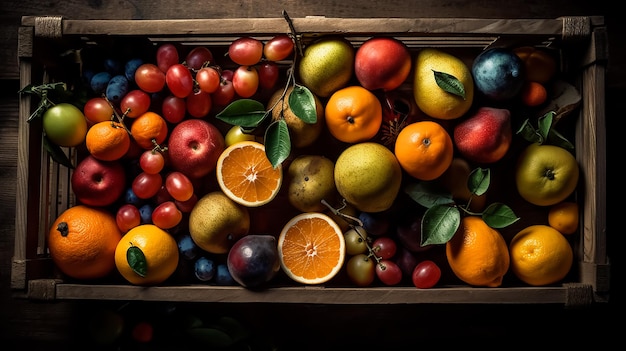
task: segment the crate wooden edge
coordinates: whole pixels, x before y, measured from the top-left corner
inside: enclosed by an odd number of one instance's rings
[[[274,287],[257,290],[253,290],[238,286],[209,286],[200,284],[180,286],[162,286],[146,287],[127,285],[95,285],[67,284],[55,279],[30,280],[28,298],[36,300],[107,300],[197,302],[242,303],[329,304],[339,304],[343,305],[360,304],[394,305],[399,304],[562,304],[567,307],[577,307],[588,306],[595,302],[592,288],[589,284],[569,283],[559,286],[541,287],[491,288],[463,287],[445,287],[426,289],[417,289],[413,287],[344,287],[304,286]]]
[[[579,262],[582,282],[575,285],[588,286],[601,295],[596,301],[607,301],[604,295],[609,292],[608,275],[608,260],[606,256],[606,206],[606,194],[597,190],[605,189],[605,153],[606,149],[594,132],[585,136],[584,130],[604,131],[604,102],[601,98],[604,91],[604,65],[597,64],[598,54],[606,51],[603,47],[604,42],[601,36],[592,33],[590,37],[592,41],[584,63],[588,68],[584,70],[583,91],[589,93],[584,96],[584,106],[594,106],[590,111],[583,109],[582,123],[588,123],[577,128],[583,137],[591,139],[577,139],[577,147],[591,147],[599,157],[590,157],[578,159],[594,172],[585,173],[585,184],[592,184],[585,189],[585,199],[590,200],[583,209],[584,217],[581,223],[592,223],[593,225],[583,227],[584,232],[581,236],[581,243],[583,262]],[[27,281],[28,272],[33,271],[35,266],[40,266],[44,260],[27,258],[25,243],[33,220],[29,224],[28,205],[32,207],[33,199],[28,200],[28,196],[40,196],[28,191],[29,180],[32,175],[33,165],[42,164],[46,159],[33,160],[29,155],[29,149],[20,147],[18,158],[25,162],[18,162],[18,188],[16,214],[16,236],[11,285],[14,290],[28,289],[26,295],[34,298],[42,294],[29,291],[38,284],[32,282],[50,281],[39,277]],[[494,34],[494,31],[507,33],[512,23],[538,22],[538,20],[456,19],[396,19],[405,26],[409,23],[418,23],[421,29],[415,31],[426,30],[435,23],[451,25],[460,21],[470,23],[474,26],[480,25],[480,29],[475,29],[470,35],[483,34]],[[20,28],[20,44],[18,50],[20,58],[21,83],[31,82],[29,60],[32,55],[33,37],[38,35],[49,38],[48,34],[37,33],[37,17],[24,16],[23,22],[26,26]],[[594,17],[576,17],[551,20],[539,20],[541,23],[549,23],[547,34],[545,29],[535,33],[543,35],[560,33],[553,24],[557,22],[561,24],[561,33],[566,30],[566,23],[572,22],[576,33],[563,36],[577,40],[587,35],[587,24],[592,23],[601,24],[603,19]],[[20,109],[19,142],[30,146],[27,119],[31,100],[25,97],[20,100]],[[58,19],[63,25],[63,30],[71,32],[71,28],[82,27],[91,27],[94,21],[75,21]],[[326,22],[340,20],[342,25],[364,20],[368,22],[373,19],[333,19],[321,18],[311,19],[299,19],[306,23],[311,20]],[[229,22],[233,20],[219,19],[217,20],[171,20],[172,24],[176,23],[184,25],[194,22],[199,25],[206,25],[208,21]],[[79,286],[78,293],[58,294],[49,294],[57,298],[80,298],[80,292],[84,288],[100,289],[92,286]],[[95,29],[104,24],[107,28],[120,28],[117,21],[95,21]],[[457,33],[458,27],[444,27],[438,33],[469,35],[466,32]],[[156,21],[141,21],[154,30],[159,27],[163,29],[163,20]],[[57,285],[58,281],[53,285],[61,291],[72,291],[72,285],[62,284]],[[395,32],[400,28],[384,24],[387,32]],[[557,302],[568,304],[567,298],[555,298]],[[533,303],[523,297],[518,303]],[[265,29],[255,28],[253,32],[264,33]],[[39,208],[39,218],[47,214]],[[260,19],[240,19],[249,22],[255,22]],[[272,19],[274,26],[283,19]],[[225,32],[224,27],[220,27],[219,34]],[[161,287],[147,289],[160,291]],[[395,294],[395,288],[390,288],[391,294]],[[486,23],[494,26],[483,28]],[[601,91],[590,87],[602,87]],[[121,31],[117,34],[132,34]],[[433,299],[437,299],[438,294],[433,294]],[[242,27],[238,26],[237,30],[241,33]],[[171,28],[167,28],[167,33],[171,34]],[[378,19],[371,24],[382,22]],[[128,23],[136,23],[139,21],[132,20]],[[606,55],[598,58],[606,59]],[[37,251],[43,246],[39,244]],[[170,24],[170,19],[164,23]],[[137,31],[131,31],[134,36]],[[457,29],[452,32],[450,28]],[[312,25],[312,29],[318,28]],[[275,27],[272,32],[277,31]]]

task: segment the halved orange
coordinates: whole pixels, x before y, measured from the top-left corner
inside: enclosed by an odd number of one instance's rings
[[[278,193],[282,184],[283,177],[282,166],[273,167],[266,154],[264,145],[255,141],[244,141],[234,144],[225,149],[217,160],[216,175],[219,185],[224,193],[235,202],[248,207],[257,207],[268,203],[274,199]]]
[[[319,284],[329,281],[339,272],[343,265],[345,258],[345,241],[342,231],[335,221],[325,214],[316,212],[307,212],[296,215],[284,226],[279,236],[278,245],[279,256],[282,270],[295,282],[310,285]]]

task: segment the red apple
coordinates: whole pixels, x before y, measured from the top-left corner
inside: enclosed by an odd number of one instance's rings
[[[512,139],[511,112],[507,109],[488,107],[481,107],[473,114],[455,126],[453,134],[454,141],[459,152],[468,160],[484,164],[493,163],[500,160],[508,152]]]
[[[411,69],[411,57],[408,49],[404,43],[392,37],[373,37],[364,42],[355,55],[355,75],[361,85],[369,90],[374,90],[381,89],[385,91],[390,91],[399,87],[407,78]]]
[[[71,187],[78,201],[86,205],[101,207],[111,205],[122,195],[125,190],[126,184],[126,174],[122,165],[117,161],[101,161],[90,155],[89,155],[79,162],[71,176]]]
[[[225,148],[225,142],[224,138],[216,126],[202,119],[188,119],[179,123],[173,128],[169,137],[168,146],[168,156],[172,167],[190,178],[195,179],[202,177],[213,171],[216,167],[218,158]]]

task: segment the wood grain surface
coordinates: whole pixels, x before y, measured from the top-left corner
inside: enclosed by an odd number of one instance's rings
[[[72,19],[194,19],[204,18],[280,17],[283,9],[292,17],[318,16],[351,18],[366,17],[390,18],[395,17],[555,18],[562,16],[593,15],[605,16],[609,41],[609,60],[606,79],[607,131],[616,127],[610,116],[623,116],[619,102],[626,92],[626,59],[623,36],[626,32],[626,24],[617,10],[606,5],[607,1],[556,0],[548,1],[508,0],[412,0],[346,1],[330,0],[228,1],[154,0],[114,1],[92,0],[5,0],[0,3],[0,323],[0,350],[61,350],[88,349],[81,324],[96,306],[110,302],[71,302],[39,303],[14,298],[9,288],[14,235],[17,152],[17,133],[19,74],[17,55],[17,32],[22,16],[54,15]],[[425,346],[424,341],[441,345],[485,346],[485,339],[494,347],[509,345],[537,345],[538,340],[549,340],[548,346],[569,346],[605,348],[617,339],[610,321],[619,316],[613,306],[623,302],[618,284],[611,284],[612,300],[610,304],[582,310],[569,310],[559,306],[463,306],[453,305],[431,306],[325,306],[256,304],[237,304],[233,305],[205,304],[190,307],[207,314],[223,312],[238,316],[261,332],[271,334],[282,348],[303,350],[344,346],[348,349],[396,349],[403,345],[415,349]],[[612,261],[612,276],[616,275],[613,268],[622,260],[615,257]],[[609,257],[614,240],[609,236]]]

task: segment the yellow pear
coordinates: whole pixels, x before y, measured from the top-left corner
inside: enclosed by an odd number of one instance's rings
[[[415,63],[415,68],[413,88],[415,100],[418,108],[431,117],[439,119],[448,120],[459,118],[467,112],[472,105],[474,93],[474,84],[470,69],[462,60],[457,57],[438,49],[427,48],[420,51],[417,56]],[[438,84],[435,77],[435,71],[453,76],[463,85],[465,93],[464,97],[459,96],[442,89]]]
[[[316,95],[322,98],[328,97],[337,90],[346,86],[352,77],[354,69],[355,50],[351,43],[341,37],[329,36],[320,39],[308,45],[304,50],[303,57],[299,60],[298,70],[301,83],[308,88]]]
[[[210,253],[219,254],[223,254],[227,253],[234,243],[240,238],[248,234],[250,227],[250,216],[247,207],[237,204],[220,191],[215,191],[207,194],[200,198],[190,213],[189,218],[189,232],[194,242],[202,249]]]
[[[362,212],[383,212],[391,207],[400,189],[402,178],[402,171],[400,165],[395,156],[386,146],[373,142],[362,142],[348,147],[340,154],[335,163],[335,170],[334,174],[336,187],[340,195]]]
[[[324,119],[324,108],[319,98],[313,93],[315,101],[317,118],[316,123],[307,123],[293,113],[289,105],[289,98],[294,87],[290,85],[282,101],[279,101],[283,92],[282,88],[276,91],[270,98],[266,108],[272,108],[272,117],[273,121],[280,119],[282,115],[287,125],[290,135],[292,147],[300,148],[309,146],[315,142],[320,135],[325,124]]]
[[[319,155],[300,155],[291,162],[288,168],[287,175],[288,197],[290,203],[299,210],[303,212],[321,212],[328,208],[321,201],[325,200],[329,203],[333,203],[337,196],[334,178],[334,162],[326,157]]]

